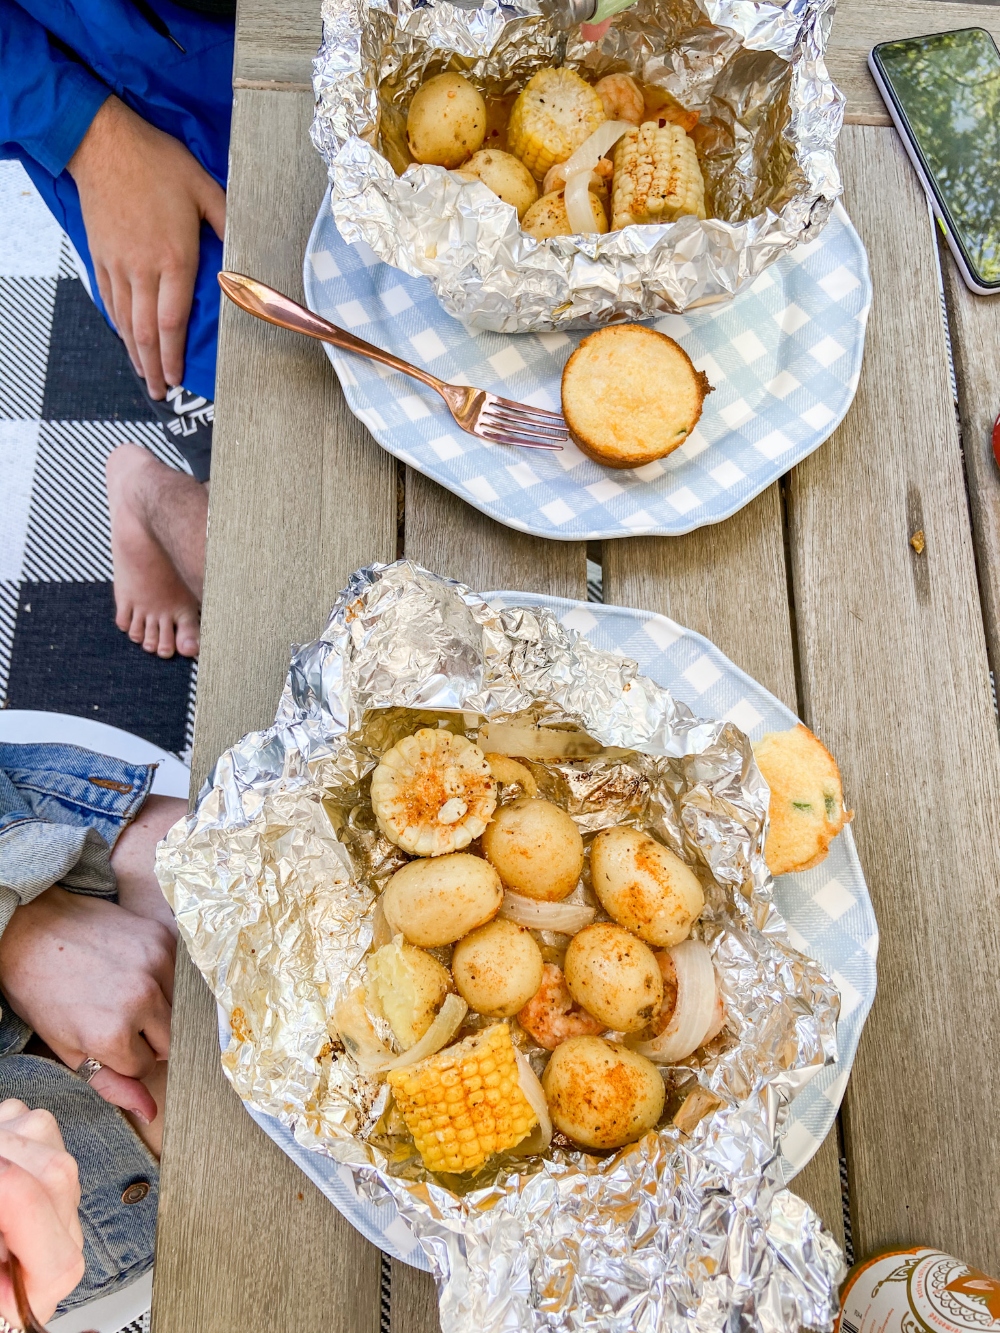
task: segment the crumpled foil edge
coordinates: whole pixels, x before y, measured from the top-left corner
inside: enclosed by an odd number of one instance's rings
[[[745,736],[731,724],[698,718],[618,654],[600,652],[540,608],[492,608],[467,588],[404,561],[358,571],[339,598],[321,639],[295,651],[273,728],[246,736],[220,758],[191,815],[177,824],[158,849],[157,872],[189,949],[228,1017],[233,1037],[222,1064],[241,1098],[290,1127],[298,1142],[352,1168],[359,1193],[379,1202],[390,1196],[432,1263],[446,1333],[504,1333],[516,1329],[629,1333],[746,1328],[765,1332],[832,1328],[844,1257],[809,1206],[781,1186],[775,1166],[790,1098],[835,1054],[839,996],[817,965],[791,949],[762,854],[768,795]],[[350,1061],[335,1054],[328,1037],[333,1002],[371,943],[372,892],[357,876],[347,844],[333,838],[324,802],[333,790],[358,779],[360,747],[350,741],[373,710],[418,709],[492,717],[545,704],[548,720],[574,720],[602,743],[659,757],[674,797],[662,803],[660,835],[711,870],[705,932],[739,1033],[729,1047],[691,1069],[694,1079],[723,1103],[688,1136],[669,1126],[604,1159],[564,1150],[502,1171],[482,1187],[458,1196],[426,1172],[405,1174],[359,1134],[369,1107]]]
[[[315,116],[310,134],[328,166],[332,214],[346,242],[365,241],[379,258],[414,277],[428,276],[446,312],[476,328],[504,333],[599,327],[611,321],[639,320],[732,298],[793,245],[816,238],[842,189],[834,151],[843,120],[844,98],[830,80],[824,56],[836,0],[806,0],[784,5],[768,0],[643,0],[620,16],[598,46],[559,33],[543,12],[548,0],[484,0],[478,7],[454,0],[323,0],[323,41],[314,64]],[[769,142],[768,160],[782,157],[784,173],[776,204],[735,222],[689,218],[600,235],[539,241],[521,232],[515,212],[485,188],[434,165],[410,166],[400,177],[379,150],[379,86],[387,74],[417,83],[427,65],[438,68],[449,52],[456,52],[463,67],[499,86],[516,71],[522,82],[535,67],[565,61],[597,74],[626,62],[688,105],[713,105],[713,114],[731,120],[735,144],[728,167],[746,199],[755,197],[768,166],[756,144],[764,142],[768,103],[788,93],[787,120]],[[790,71],[786,90],[777,71],[752,88],[741,120],[731,107],[736,93],[724,83],[734,54],[773,53]],[[671,23],[699,42],[695,55],[671,59]]]

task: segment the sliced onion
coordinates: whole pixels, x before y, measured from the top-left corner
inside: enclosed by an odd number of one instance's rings
[[[378,1067],[378,1072],[387,1072],[414,1064],[436,1053],[448,1043],[461,1025],[468,1010],[467,1002],[457,995],[449,993],[431,1026],[413,1047]]]
[[[726,1014],[725,1005],[721,994],[717,989],[715,1007],[713,1011],[713,1018],[707,1031],[700,1044],[704,1046],[715,1039],[725,1026]]]
[[[590,171],[582,171],[569,176],[565,185],[564,199],[568,221],[573,234],[589,234],[598,232],[590,197]]]
[[[530,1139],[532,1152],[545,1152],[551,1141],[553,1129],[544,1091],[539,1080],[527,1059],[521,1051],[514,1051],[518,1070],[520,1088],[538,1117],[540,1136],[540,1144],[536,1145],[534,1133],[521,1142],[526,1144]]]
[[[636,129],[634,125],[625,121],[605,121],[584,141],[561,166],[567,183],[573,175],[582,172],[589,173],[595,169],[598,163],[627,131]]]
[[[504,897],[498,914],[530,929],[549,930],[572,936],[594,921],[597,909],[584,903],[539,901],[507,891]]]
[[[703,1044],[716,1016],[717,983],[711,953],[701,941],[689,939],[668,950],[675,969],[677,982],[677,1002],[669,1023],[659,1035],[647,1041],[631,1037],[627,1044],[638,1053],[662,1063],[672,1063],[685,1058]]]

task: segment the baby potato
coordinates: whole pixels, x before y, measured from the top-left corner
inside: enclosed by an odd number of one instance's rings
[[[430,859],[413,860],[392,876],[381,897],[384,916],[391,930],[402,933],[409,942],[425,949],[453,943],[497,914],[504,892],[498,874],[487,862],[472,854],[457,852]]]
[[[599,833],[591,846],[591,872],[593,887],[607,913],[622,926],[656,947],[669,947],[688,938],[693,924],[704,908],[704,894],[701,884],[690,868],[669,849],[647,834],[630,827],[616,827]]]
[[[476,929],[456,944],[451,964],[455,987],[472,1009],[485,1016],[510,1017],[517,1013],[537,992],[542,982],[543,961],[540,949],[529,930],[507,919],[496,919]]]
[[[591,924],[574,936],[568,947],[564,964],[565,978],[573,999],[608,1028],[623,1032],[639,1031],[651,1022],[659,1009],[663,998],[663,978],[655,956],[648,946],[621,927],[607,922]]]
[[[371,955],[367,961],[368,975],[366,989],[372,1007],[382,1011],[402,1049],[406,1050],[413,1046],[431,1025],[452,984],[447,969],[427,952],[406,942],[401,934],[394,939]]]
[[[522,220],[522,230],[537,239],[544,239],[573,234],[565,205],[564,190],[561,188],[543,196],[528,209]],[[608,232],[608,220],[602,203],[593,191],[588,191],[596,232],[603,233]]]
[[[635,1141],[656,1125],[664,1108],[665,1093],[663,1080],[654,1063],[621,1045],[595,1036],[578,1036],[563,1042],[554,1051],[542,1076],[542,1083],[554,1127],[582,1146],[595,1149],[613,1149]]]
[[[496,868],[504,885],[519,894],[541,901],[560,901],[574,890],[583,867],[584,852],[581,834],[568,814],[550,802],[539,798],[522,797],[497,810],[482,836],[482,848],[489,862]]]
[[[515,207],[519,220],[538,197],[538,187],[530,172],[519,159],[508,153],[493,148],[477,151],[463,166],[461,175],[470,175],[480,180],[503,201]]]
[[[417,162],[435,164],[455,169],[482,146],[486,128],[486,105],[479,91],[461,74],[450,72],[432,77],[420,86],[412,99],[407,118],[407,140],[411,154]]]

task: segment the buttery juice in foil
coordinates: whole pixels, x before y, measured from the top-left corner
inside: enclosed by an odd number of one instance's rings
[[[641,0],[618,16],[598,43],[583,41],[579,27],[565,33],[545,10],[546,0],[485,0],[479,5],[456,0],[323,0],[323,42],[313,67],[316,108],[311,137],[329,167],[332,213],[346,242],[365,241],[379,258],[413,276],[427,276],[447,312],[475,327],[504,333],[598,327],[613,321],[639,320],[730,299],[797,243],[815,240],[841,190],[834,149],[843,119],[843,98],[829,78],[824,56],[836,0]],[[705,182],[709,220],[692,216],[600,234],[537,240],[521,231],[515,211],[484,186],[434,165],[415,165],[406,146],[406,114],[413,95],[425,78],[456,69],[476,85],[493,108],[505,107],[538,69],[567,65],[593,83],[607,73],[626,71],[700,117],[693,133]]]
[[[178,822],[158,849],[157,872],[192,957],[209,983],[230,1025],[222,1067],[244,1101],[287,1125],[301,1145],[349,1167],[361,1196],[393,1203],[431,1262],[446,1333],[678,1333],[694,1329],[771,1333],[832,1328],[844,1258],[809,1206],[782,1187],[777,1155],[790,1100],[836,1053],[838,990],[817,964],[794,949],[776,907],[763,851],[769,794],[746,736],[731,722],[699,718],[621,655],[596,649],[544,608],[494,608],[468,588],[402,561],[358,571],[339,598],[321,638],[295,650],[273,727],[247,736],[220,757],[191,815]],[[724,1033],[703,1050],[663,1071],[669,1096],[660,1127],[618,1152],[591,1155],[564,1140],[530,1156],[500,1155],[467,1179],[437,1177],[423,1165],[382,1078],[362,1072],[337,1038],[335,1009],[357,987],[378,930],[378,894],[406,857],[380,834],[368,794],[377,759],[402,737],[430,723],[485,742],[529,726],[549,747],[552,757],[532,765],[541,789],[570,813],[584,837],[622,822],[646,829],[693,866],[707,901],[695,932],[711,951],[727,1014]]]

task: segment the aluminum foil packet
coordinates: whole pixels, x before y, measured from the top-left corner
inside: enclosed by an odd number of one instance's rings
[[[732,298],[789,248],[816,238],[842,188],[834,154],[845,101],[830,79],[823,59],[836,0],[642,0],[618,16],[599,43],[583,41],[580,28],[561,31],[551,9],[558,0],[323,0],[324,38],[313,67],[316,110],[311,137],[328,165],[333,215],[346,242],[365,241],[379,258],[413,276],[427,276],[447,312],[474,327],[506,333],[599,327],[610,322],[646,319]],[[406,145],[405,122],[410,99],[423,80],[445,70],[460,70],[484,93],[488,107],[504,108],[537,69],[567,64],[592,82],[607,73],[627,71],[701,116],[693,132],[706,182],[707,221],[688,216],[670,224],[631,226],[609,234],[537,240],[521,232],[515,211],[484,187],[437,166],[414,164]]]
[[[769,794],[745,735],[731,723],[699,718],[622,656],[597,650],[544,609],[492,606],[467,588],[402,560],[353,574],[318,641],[296,649],[273,727],[248,735],[221,756],[192,814],[175,825],[157,851],[157,873],[188,947],[228,1019],[231,1037],[221,1062],[241,1098],[287,1125],[301,1144],[351,1168],[360,1194],[377,1200],[389,1196],[427,1254],[438,1282],[444,1333],[698,1333],[831,1328],[844,1266],[841,1252],[808,1206],[780,1185],[777,1154],[790,1099],[836,1053],[837,989],[815,963],[791,948],[763,856]],[[531,764],[543,791],[554,792],[585,834],[626,821],[648,829],[692,864],[706,888],[706,909],[694,931],[711,949],[728,1016],[723,1033],[698,1054],[663,1072],[669,1094],[662,1127],[616,1153],[592,1155],[556,1138],[544,1154],[498,1157],[472,1179],[438,1178],[423,1169],[384,1083],[360,1071],[337,1038],[334,1008],[356,986],[377,925],[377,891],[405,857],[379,834],[366,791],[379,756],[417,725],[438,725],[491,742],[529,733],[552,758]],[[694,1103],[709,1114],[684,1117]]]

